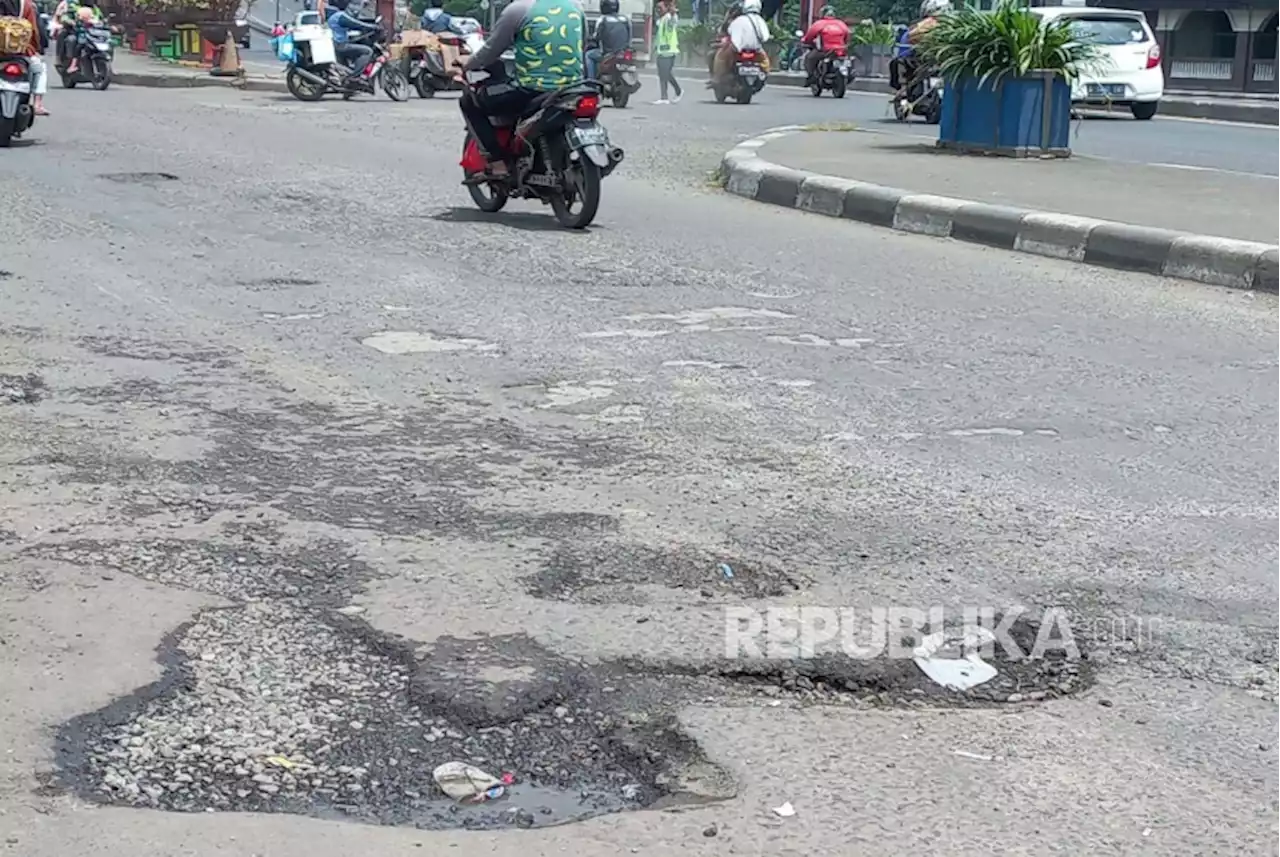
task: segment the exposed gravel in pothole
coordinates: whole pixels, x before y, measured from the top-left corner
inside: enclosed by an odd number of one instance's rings
[[[543,599],[568,600],[585,603],[628,601],[626,589],[640,585],[658,585],[673,589],[692,590],[706,597],[723,596],[736,599],[779,597],[792,594],[808,585],[807,580],[776,565],[761,561],[746,561],[735,556],[711,554],[691,546],[657,548],[641,544],[599,541],[594,543],[566,546],[556,550],[526,582],[528,593]]]
[[[5,374],[0,374],[0,405],[7,404],[35,404],[42,399],[46,391],[45,383],[38,375],[31,373],[22,376]]]
[[[180,811],[286,812],[428,828],[454,827],[541,826],[644,805],[678,788],[680,770],[707,768],[694,742],[677,732],[669,718],[626,714],[600,705],[587,670],[558,660],[522,637],[518,645],[537,659],[536,674],[558,688],[542,705],[511,710],[509,719],[483,727],[462,723],[448,705],[420,706],[414,673],[435,671],[432,662],[419,664],[405,648],[338,614],[322,614],[266,603],[206,611],[168,640],[160,656],[168,668],[161,682],[67,725],[60,734],[64,780],[90,800]],[[458,759],[496,774],[511,772],[515,780],[504,800],[476,807],[456,805],[436,789],[430,774],[438,764]]]
[[[303,603],[339,605],[346,602],[362,583],[373,575],[367,566],[351,559],[345,546],[332,542],[318,541],[301,550],[292,551],[273,548],[176,539],[172,540],[106,541],[83,540],[38,546],[29,550],[29,554],[86,566],[108,568],[154,582],[204,592],[235,600],[296,599]]]

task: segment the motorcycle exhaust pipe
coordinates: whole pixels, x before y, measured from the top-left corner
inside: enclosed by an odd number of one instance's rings
[[[619,147],[614,147],[608,152],[608,156],[611,166],[615,167],[623,161],[624,157],[624,151]]]
[[[300,76],[309,82],[323,86],[329,86],[329,81],[299,66],[294,66],[293,70]]]

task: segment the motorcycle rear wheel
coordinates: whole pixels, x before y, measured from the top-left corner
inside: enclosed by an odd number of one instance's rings
[[[815,97],[820,97],[823,91],[823,85],[819,82],[814,82],[809,87],[811,94]]]
[[[600,200],[602,177],[600,168],[587,157],[583,156],[576,161],[567,161],[560,173],[562,180],[572,180],[574,187],[572,196],[565,193],[552,194],[549,201],[557,221],[566,228],[576,230],[585,229],[594,219],[598,211]],[[571,210],[575,199],[582,204],[576,214]]]
[[[841,75],[837,75],[832,86],[832,94],[834,98],[841,99],[845,97],[847,89],[847,80]]]
[[[16,131],[16,125],[17,121],[16,116],[12,119],[0,117],[0,148],[9,148]]]
[[[310,102],[320,101],[326,93],[325,85],[312,82],[301,76],[296,69],[290,69],[286,77],[286,84],[289,91],[294,97],[301,101]]]
[[[424,99],[433,98],[435,94],[435,90],[428,79],[425,71],[420,73],[415,82],[415,86],[419,97]]]

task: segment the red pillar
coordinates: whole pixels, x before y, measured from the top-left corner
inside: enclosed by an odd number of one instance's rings
[[[396,28],[396,7],[395,0],[377,0],[376,5],[377,14],[383,19],[383,25],[389,37],[394,35]]]

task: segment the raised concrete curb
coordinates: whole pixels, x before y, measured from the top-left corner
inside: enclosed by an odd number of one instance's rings
[[[838,218],[849,219],[906,232],[946,238],[1061,259],[1236,288],[1274,293],[1278,290],[1278,246],[1095,219],[936,196],[793,169],[763,160],[757,151],[772,140],[804,130],[794,125],[775,129],[741,143],[725,155],[720,168],[728,192],[754,200]]]
[[[238,78],[195,74],[169,73],[162,71],[151,72],[117,72],[113,74],[113,83],[119,85],[158,88],[182,88],[231,87],[248,91],[288,92],[285,81],[248,75]]]

